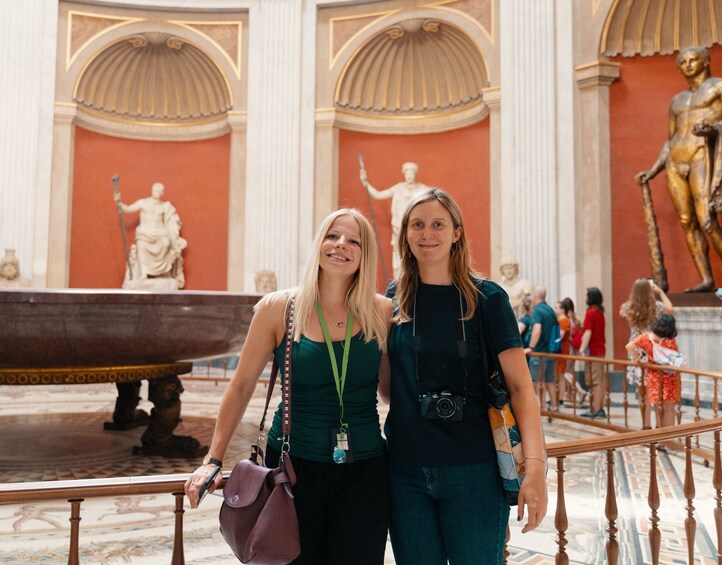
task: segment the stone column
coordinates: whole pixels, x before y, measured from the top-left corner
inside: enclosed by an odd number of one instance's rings
[[[316,227],[324,217],[338,207],[338,129],[334,125],[334,109],[316,111],[315,160],[315,175],[314,179],[315,185],[313,223]]]
[[[483,89],[484,101],[489,108],[490,148],[490,200],[489,204],[491,212],[490,217],[490,271],[489,275],[494,279],[498,279],[499,266],[502,260],[502,227],[504,223],[504,218],[501,212],[502,208],[502,193],[503,187],[501,171],[501,125],[500,121],[501,105],[501,91],[499,85]]]
[[[227,291],[244,291],[244,251],[245,211],[246,152],[246,117],[245,112],[229,112],[228,119],[231,128],[230,143],[229,198],[228,254]]]
[[[520,262],[522,276],[536,285],[545,286],[551,298],[558,296],[559,280],[558,268],[559,260],[559,223],[557,201],[557,119],[556,96],[555,0],[506,0],[500,2],[501,78],[501,90],[504,94],[504,103],[501,113],[501,182],[501,256],[514,255]]]
[[[584,287],[596,286],[602,291],[607,307],[613,316],[611,301],[613,295],[612,280],[611,188],[609,86],[619,75],[620,63],[596,61],[576,67],[576,79],[579,89],[577,132],[578,150],[576,162],[578,174],[578,199],[575,216],[577,220],[577,260],[581,268],[581,280]],[[613,343],[613,325],[608,315],[606,338],[609,349]],[[584,311],[580,304],[579,311]]]
[[[53,155],[52,160],[52,172],[50,196],[49,234],[51,234],[48,245],[47,278],[47,286],[53,288],[66,288],[69,283],[69,267],[72,203],[74,139],[74,127],[73,120],[76,114],[76,104],[56,103],[55,108],[54,128],[52,138]]]
[[[261,0],[251,5],[249,17],[249,42],[247,152],[244,241],[244,290],[255,291],[254,276],[257,271],[267,269],[276,272],[279,288],[294,286],[298,281],[298,272],[301,261],[299,247],[301,243],[299,236],[300,226],[305,219],[299,217],[301,191],[300,174],[300,142],[302,90],[302,58],[313,56],[302,51],[303,3],[296,0]]]
[[[22,276],[32,279],[34,286],[41,287],[46,285],[49,201],[53,121],[53,107],[57,29],[57,2],[48,0],[0,1],[0,73],[3,83],[0,93],[0,105],[3,111],[2,128],[0,135],[0,174],[3,184],[0,194],[0,248],[14,248],[20,261]]]

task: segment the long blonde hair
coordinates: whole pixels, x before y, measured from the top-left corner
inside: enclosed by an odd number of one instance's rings
[[[336,219],[343,216],[349,216],[356,220],[359,228],[361,255],[359,267],[347,291],[346,305],[360,323],[366,344],[374,339],[378,342],[381,351],[386,351],[386,345],[388,326],[383,313],[377,306],[376,292],[375,288],[377,264],[377,254],[373,230],[367,219],[357,209],[343,208],[332,213],[325,218],[316,234],[311,247],[311,253],[299,285],[295,290],[296,298],[294,340],[299,341],[301,336],[307,329],[312,316],[316,316],[315,306],[320,296],[319,287],[321,246],[329,230]]]
[[[471,268],[471,258],[464,227],[463,218],[460,208],[451,196],[446,192],[440,189],[430,189],[415,196],[408,204],[404,212],[397,244],[400,254],[400,271],[396,284],[396,297],[399,311],[393,320],[400,323],[410,320],[409,309],[418,288],[419,276],[418,263],[410,248],[407,239],[407,234],[410,214],[417,205],[431,201],[437,201],[445,208],[450,215],[454,229],[462,228],[459,239],[452,244],[449,260],[449,268],[453,284],[457,287],[464,297],[467,307],[463,320],[469,320],[473,318],[478,302],[478,291],[473,279],[479,280],[484,278]]]
[[[644,278],[637,278],[631,288],[629,298],[622,306],[620,311],[631,327],[643,330],[647,329],[657,316],[657,310],[655,294],[648,279]]]

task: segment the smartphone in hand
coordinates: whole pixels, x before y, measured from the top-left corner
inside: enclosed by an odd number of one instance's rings
[[[215,468],[215,469],[204,483],[201,488],[199,494],[199,499],[198,503],[199,505],[207,494],[208,493],[208,489],[215,479],[217,475],[221,470],[220,466]]]

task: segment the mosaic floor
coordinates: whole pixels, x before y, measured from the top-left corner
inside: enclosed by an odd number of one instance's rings
[[[131,455],[133,445],[139,445],[142,429],[119,432],[103,432],[103,422],[110,418],[115,400],[114,385],[43,387],[0,387],[0,481],[6,482],[178,473],[192,471],[198,461]],[[154,565],[170,563],[173,537],[173,499],[169,495],[147,496],[91,499],[81,504],[81,564],[111,564]],[[54,502],[0,506],[0,563],[14,565],[67,563],[69,505],[63,500]],[[567,552],[573,565],[605,563],[606,524],[602,497],[606,489],[606,462],[603,455],[585,455],[567,458],[565,480],[566,500],[569,524]],[[619,564],[651,563],[647,538],[649,508],[647,504],[648,454],[645,447],[619,451],[615,466],[618,507]],[[659,510],[662,539],[662,564],[687,563],[684,524],[686,513],[683,491],[684,461],[676,456],[660,455],[658,479],[663,502]],[[188,510],[184,517],[185,558],[189,565],[238,563],[226,548],[216,526],[221,497],[208,496],[199,510]],[[225,385],[184,380],[183,419],[176,433],[193,435],[206,444],[210,441],[218,402]],[[549,470],[550,514],[537,530],[524,535],[512,520],[511,559],[512,564],[552,564],[557,549],[553,515],[556,502],[556,472]],[[696,464],[696,563],[715,563],[712,470]],[[266,389],[260,386],[231,445],[227,460],[246,456],[248,446],[255,437]],[[559,421],[546,425],[547,442],[578,438],[581,431]],[[389,545],[386,564],[395,563]],[[585,435],[596,435],[598,430],[584,430]],[[144,401],[141,406],[150,411],[151,405]]]

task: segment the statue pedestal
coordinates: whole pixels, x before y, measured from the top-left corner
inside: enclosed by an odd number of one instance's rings
[[[677,340],[680,352],[687,356],[689,368],[711,371],[722,371],[722,302],[711,293],[697,294],[673,295],[669,297],[675,306],[674,315],[676,319],[678,335]],[[711,401],[714,393],[714,385],[711,378],[700,378],[699,384],[701,401]],[[687,375],[682,375],[682,398],[694,398],[695,392],[695,384],[694,377]]]
[[[172,434],[180,421],[181,404],[180,399],[183,388],[178,375],[191,372],[192,365],[189,361],[165,364],[111,367],[0,369],[0,385],[30,385],[116,383],[121,391],[129,392],[119,394],[112,421],[104,424],[105,430],[125,430],[142,425],[142,415],[138,416],[136,409],[139,399],[137,395],[140,380],[147,379],[149,383],[149,399],[154,405],[150,417],[145,413],[146,430],[141,438],[142,446],[133,446],[133,454],[196,458],[208,453],[208,446],[202,446],[198,440],[190,436],[180,436]]]

